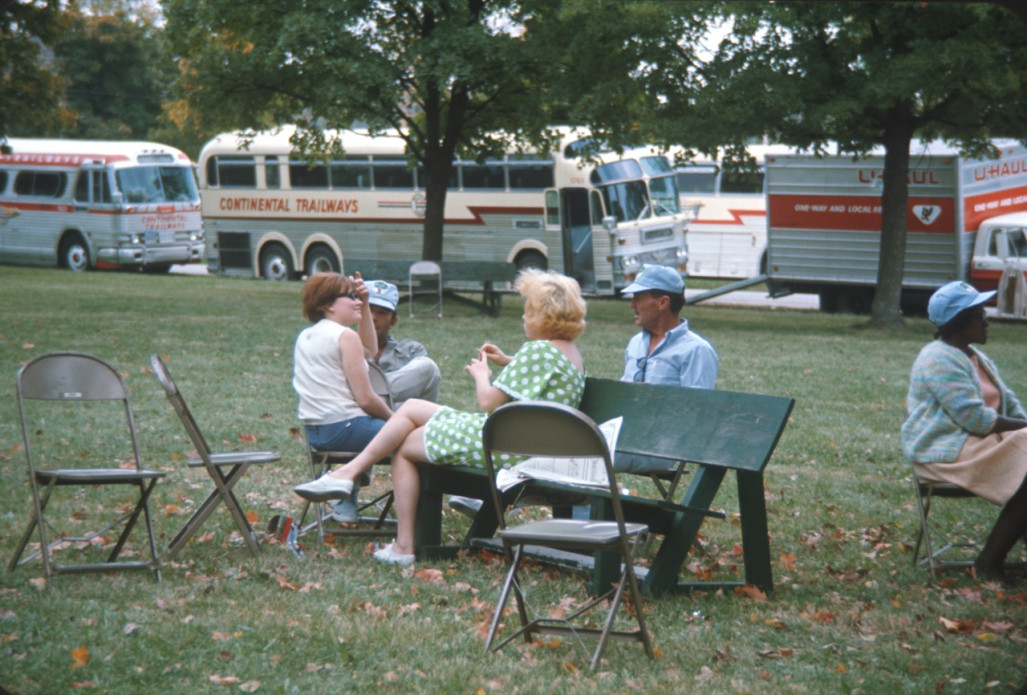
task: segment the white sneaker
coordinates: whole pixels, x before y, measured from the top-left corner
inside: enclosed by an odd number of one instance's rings
[[[354,485],[353,481],[333,477],[328,473],[315,480],[294,487],[294,492],[302,498],[316,502],[321,502],[332,499],[341,499],[351,495]]]
[[[356,500],[358,488],[354,487],[353,493],[349,496],[339,499],[332,505],[331,510],[328,515],[331,519],[339,523],[354,523],[359,521],[359,517]]]
[[[415,559],[415,554],[406,555],[397,553],[393,551],[393,545],[391,543],[380,548],[373,553],[374,559],[387,564],[395,564],[404,567],[412,565]]]

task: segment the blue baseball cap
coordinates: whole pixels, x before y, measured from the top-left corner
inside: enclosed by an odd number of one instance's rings
[[[960,281],[953,281],[938,289],[931,297],[928,304],[928,316],[930,321],[938,327],[944,326],[963,310],[981,305],[987,302],[996,295],[996,291],[980,292],[966,282]]]
[[[622,294],[628,295],[652,290],[656,290],[676,294],[682,294],[684,290],[684,281],[681,276],[674,268],[658,265],[645,265],[632,283],[622,290]]]
[[[381,280],[369,280],[364,282],[369,291],[369,303],[389,310],[395,312],[399,299],[399,294],[398,289],[394,284]]]

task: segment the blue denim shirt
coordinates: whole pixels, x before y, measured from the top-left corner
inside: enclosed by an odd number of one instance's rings
[[[644,330],[632,337],[625,350],[625,366],[621,381],[636,381],[651,384],[660,384],[712,389],[715,385],[720,358],[708,341],[698,334],[689,330],[687,320],[683,319],[679,325],[670,331],[650,354],[649,350],[652,334]]]

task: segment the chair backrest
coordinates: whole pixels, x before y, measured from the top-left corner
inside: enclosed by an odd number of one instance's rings
[[[199,455],[208,466],[212,466],[210,459],[211,450],[207,442],[165,364],[158,354],[153,354],[150,359],[151,366],[172,405],[188,434]]]
[[[487,470],[495,483],[495,468],[493,453],[534,456],[592,458],[602,459],[606,469],[614,515],[624,537],[625,533],[619,490],[614,472],[611,455],[605,437],[591,418],[574,408],[558,403],[543,401],[515,401],[504,404],[492,412],[486,421],[482,434]],[[501,528],[505,528],[505,511],[498,488],[493,484],[492,489],[493,499]]]
[[[134,462],[137,469],[141,468],[139,446],[127,388],[119,373],[108,363],[94,356],[77,352],[52,352],[35,357],[19,370],[16,377],[16,390],[26,452],[30,469],[34,468],[33,451],[25,400],[78,402],[99,401],[118,401],[123,409],[128,427]]]
[[[440,264],[434,261],[422,260],[411,264],[408,273],[408,310],[411,317],[421,314],[415,311],[414,304],[415,295],[414,290],[414,276],[435,276],[437,280],[437,296],[432,305],[422,315],[432,315],[442,318],[442,297],[443,289],[442,272]]]

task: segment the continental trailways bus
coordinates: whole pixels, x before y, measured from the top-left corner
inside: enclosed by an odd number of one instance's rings
[[[92,268],[134,267],[150,271],[166,271],[171,265],[203,261],[205,247],[198,192],[191,162],[185,154],[169,146],[150,142],[80,141],[15,138],[7,140],[0,156],[0,262],[33,265],[54,265],[80,271]]]
[[[281,280],[323,270],[345,271],[345,259],[405,260],[420,258],[425,203],[423,170],[408,167],[403,139],[395,135],[372,136],[350,130],[340,134],[345,158],[312,165],[293,152],[289,139],[294,129],[287,127],[257,134],[248,145],[241,145],[239,133],[220,134],[203,147],[199,163],[201,196],[211,272]],[[521,267],[553,268],[578,279],[585,293],[611,295],[628,284],[643,264],[663,264],[684,273],[687,259],[685,240],[686,215],[681,212],[674,172],[666,157],[648,148],[600,156],[600,164],[586,164],[577,153],[585,136],[568,130],[559,148],[548,155],[508,154],[480,165],[472,161],[456,161],[449,185],[445,213],[444,260],[513,262]]]

